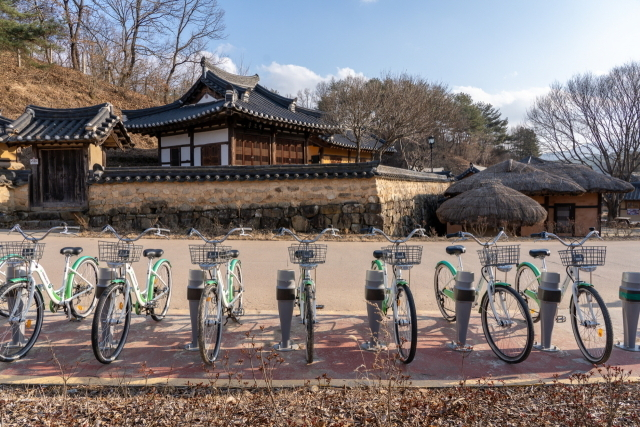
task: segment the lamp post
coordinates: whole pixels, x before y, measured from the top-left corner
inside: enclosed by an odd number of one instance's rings
[[[430,148],[431,166],[431,173],[433,173],[433,146],[435,142],[435,138],[433,136],[429,136],[428,139],[429,146]]]

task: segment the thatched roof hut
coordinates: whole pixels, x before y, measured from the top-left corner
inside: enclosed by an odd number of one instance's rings
[[[586,192],[586,190],[571,179],[555,174],[553,174],[533,166],[511,160],[507,160],[490,167],[478,173],[453,184],[446,190],[445,195],[452,196],[471,190],[477,187],[481,181],[490,180],[496,180],[500,182],[505,186],[530,196],[554,194],[578,195]]]
[[[547,212],[540,204],[529,197],[511,188],[505,186],[496,180],[488,180],[484,179],[473,189],[458,195],[444,202],[436,211],[439,220],[444,223],[472,225],[477,222],[484,220],[489,227],[497,227],[506,225],[519,227],[537,224],[545,220],[547,216]]]

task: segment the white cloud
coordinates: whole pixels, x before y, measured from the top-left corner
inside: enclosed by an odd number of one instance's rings
[[[530,108],[537,97],[544,95],[549,91],[549,87],[537,87],[514,91],[503,91],[491,94],[486,92],[480,88],[469,86],[457,86],[452,89],[456,93],[467,93],[477,102],[489,103],[500,109],[503,117],[508,117],[510,126],[514,126],[526,123],[526,110]]]
[[[284,95],[291,94],[295,95],[298,91],[308,88],[313,90],[319,82],[330,80],[333,77],[337,79],[341,79],[350,75],[364,76],[364,73],[359,73],[350,68],[338,68],[335,74],[330,74],[322,76],[307,68],[302,66],[290,64],[281,64],[273,62],[269,65],[263,65],[259,67],[260,80],[260,84],[271,89],[277,90],[280,94]]]

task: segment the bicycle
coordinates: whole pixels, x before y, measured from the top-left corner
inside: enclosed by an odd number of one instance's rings
[[[313,244],[318,240],[326,233],[331,233],[332,236],[339,237],[335,228],[330,226],[318,234],[314,239],[301,239],[293,232],[286,228],[280,228],[274,231],[274,235],[281,236],[287,233],[294,237],[300,244],[298,245],[294,244],[289,247],[290,262],[300,266],[300,275],[295,296],[295,305],[298,307],[302,321],[305,326],[306,336],[306,357],[307,363],[312,363],[314,359],[314,326],[317,321],[316,310],[324,307],[316,304],[316,285],[315,280],[311,278],[310,272],[315,269],[318,265],[326,262],[327,246],[319,244]]]
[[[61,230],[60,234],[74,234],[69,230],[79,230],[79,227],[68,227],[66,225],[50,228],[43,236],[38,238],[24,232],[19,225],[15,225],[9,232],[19,232],[25,240],[21,242],[0,242],[0,269],[3,273],[3,285],[0,289],[0,361],[9,362],[17,360],[25,356],[35,344],[42,327],[44,306],[43,289],[50,299],[49,310],[55,314],[61,308],[70,320],[79,320],[88,316],[95,307],[95,295],[98,265],[95,258],[87,256],[80,257],[70,266],[71,256],[78,256],[83,250],[79,247],[65,247],[59,252],[66,257],[61,288],[56,289],[49,279],[43,266],[38,263],[44,252],[44,243],[38,243],[53,231]],[[37,284],[36,275],[39,279]]]
[[[159,227],[146,229],[134,239],[122,238],[111,226],[107,224],[100,234],[108,231],[114,234],[118,242],[99,241],[99,259],[106,262],[114,277],[99,297],[98,303],[93,319],[91,335],[92,349],[97,360],[105,365],[115,361],[124,348],[130,327],[132,304],[132,292],[135,297],[135,310],[138,315],[144,311],[145,315],[150,315],[156,321],[162,321],[168,310],[171,296],[172,284],[171,266],[168,260],[161,258],[164,252],[160,249],[147,249],[142,252],[142,246],[132,244],[144,235],[153,231],[156,236],[169,237],[163,234],[171,231]],[[132,264],[139,261],[141,254],[148,259],[146,282],[147,286],[144,290],[140,289]],[[155,257],[160,259],[153,264]]]
[[[192,264],[196,264],[209,275],[205,280],[205,286],[201,296],[198,308],[198,345],[203,363],[212,364],[218,357],[221,345],[223,312],[230,318],[239,323],[237,317],[244,315],[243,299],[244,289],[242,278],[241,262],[238,258],[240,252],[228,246],[219,246],[232,234],[240,230],[240,236],[250,236],[244,232],[253,230],[241,227],[232,229],[222,238],[218,240],[208,240],[194,228],[187,230],[187,236],[197,235],[204,241],[205,245],[189,245]],[[223,279],[220,267],[223,263],[226,267],[226,285]]]
[[[425,237],[425,230],[421,228],[414,229],[405,239],[392,239],[381,230],[372,227],[368,229],[368,236],[373,236],[377,233],[385,237],[392,245],[373,252],[372,270],[382,270],[384,279],[385,297],[382,303],[382,314],[386,316],[389,308],[392,308],[395,341],[400,360],[406,364],[410,363],[415,357],[417,345],[417,315],[414,301],[409,284],[409,280],[405,280],[402,276],[402,270],[410,270],[413,266],[421,263],[422,246],[409,245],[403,244],[409,240],[416,234],[421,237]],[[390,286],[388,279],[387,264],[392,265],[394,280]]]
[[[545,232],[530,235],[541,240],[556,239],[569,249],[559,251],[562,264],[566,269],[566,276],[561,286],[562,297],[571,284],[570,316],[573,333],[579,348],[586,360],[594,364],[601,364],[606,362],[610,356],[613,346],[613,331],[609,312],[601,296],[591,283],[580,280],[580,272],[587,272],[591,274],[597,267],[605,264],[606,254],[606,246],[593,246],[583,247],[584,243],[593,236],[600,238],[599,233],[593,227],[590,231],[581,241],[569,243],[553,233]],[[537,292],[541,273],[547,271],[545,258],[550,255],[550,251],[546,249],[536,249],[529,252],[533,259],[542,259],[542,272],[533,264],[525,261],[519,265],[516,275],[516,288],[525,300],[536,302],[529,305],[532,315],[536,322],[539,321],[539,309],[540,303]],[[557,316],[556,322],[562,323],[566,319],[562,316]],[[543,349],[540,345],[537,349]]]
[[[486,281],[487,289],[480,303],[480,308],[483,331],[488,344],[494,353],[502,360],[508,363],[520,363],[527,359],[532,349],[534,337],[533,323],[526,302],[508,283],[496,281],[497,271],[508,273],[518,262],[520,245],[496,246],[500,238],[505,235],[504,230],[500,227],[498,235],[488,242],[482,242],[471,233],[463,232],[447,234],[447,238],[457,237],[462,241],[471,238],[484,248],[478,252],[482,267],[481,277],[478,281],[473,306],[477,306],[479,296]],[[458,269],[446,261],[440,261],[436,267],[434,284],[437,304],[445,320],[452,322],[456,320],[455,309],[454,284],[458,270],[463,270],[461,255],[466,252],[465,247],[460,245],[446,247],[447,254],[458,256]]]

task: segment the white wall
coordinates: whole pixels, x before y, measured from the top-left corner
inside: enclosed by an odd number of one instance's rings
[[[179,134],[181,135],[166,136],[162,136],[160,141],[161,147],[170,147],[182,145],[190,145],[190,139],[188,134]]]
[[[213,143],[226,142],[228,141],[228,128],[205,132],[200,132],[194,133],[194,145],[196,146],[209,144]]]

